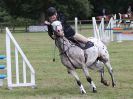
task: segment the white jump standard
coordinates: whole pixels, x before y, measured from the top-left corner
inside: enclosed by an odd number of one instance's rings
[[[4,69],[7,70],[7,75],[5,74],[1,74],[0,77],[0,85],[1,87],[3,82],[2,80],[6,78],[7,78],[7,85],[9,89],[12,89],[14,87],[18,87],[31,86],[33,89],[35,86],[35,71],[31,64],[30,63],[22,50],[9,30],[10,29],[6,28],[6,56],[2,55],[0,55],[0,60],[6,60],[6,63],[7,67],[4,65],[0,65],[0,69]],[[14,59],[10,59],[13,58],[12,55],[11,46],[12,44],[15,50],[15,52]],[[15,64],[13,64],[12,60],[15,61]],[[19,64],[22,63],[22,65]],[[14,65],[15,67],[15,68],[13,67]],[[20,72],[21,71],[23,72]]]

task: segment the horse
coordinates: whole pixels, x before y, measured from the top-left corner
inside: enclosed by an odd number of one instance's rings
[[[82,69],[87,80],[90,84],[93,92],[96,93],[97,91],[96,85],[95,84],[91,77],[90,77],[88,69],[95,69],[99,71],[101,76],[101,83],[102,83],[107,86],[109,86],[109,84],[107,80],[105,80],[104,75],[104,66],[100,64],[102,64],[102,62],[106,66],[111,77],[112,83],[113,88],[116,85],[114,79],[113,71],[112,67],[110,63],[109,54],[107,48],[102,41],[101,41],[97,39],[92,37],[88,39],[95,44],[93,45],[95,46],[85,49],[83,49],[76,45],[65,37],[63,32],[59,32],[59,31],[63,31],[62,28],[61,22],[59,21],[54,21],[52,24],[54,32],[55,30],[56,32],[54,33],[55,37],[55,45],[56,45],[58,49],[60,54],[60,58],[62,63],[67,69],[68,73],[72,75],[75,78],[80,90],[81,94],[85,94],[86,92],[86,91],[83,86],[77,73],[76,74],[76,69]]]
[[[121,14],[121,18],[124,19],[132,19],[132,13],[129,13],[125,14]],[[119,15],[120,17],[120,12]]]
[[[113,15],[106,15],[102,16],[97,16],[96,19],[98,20],[102,20],[103,17],[105,21],[109,21],[112,16],[113,18]]]

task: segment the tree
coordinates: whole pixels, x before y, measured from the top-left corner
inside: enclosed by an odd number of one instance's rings
[[[113,14],[122,13],[126,13],[127,11],[128,6],[131,5],[133,8],[133,2],[132,4],[133,1],[131,0],[90,0],[90,2],[94,7],[93,12],[93,16],[103,15],[102,14],[102,10],[103,8],[106,9],[106,14]]]
[[[47,8],[49,4],[50,4],[55,0],[47,0],[47,2],[43,0],[3,0],[5,7],[6,5],[6,10],[8,11],[11,16],[13,16],[14,19],[18,18],[16,17],[21,17],[33,19],[37,19],[44,18],[43,16],[45,16],[44,13],[45,13],[45,9]]]
[[[0,22],[9,22],[11,19],[12,18],[5,9],[2,1],[0,1]]]
[[[35,19],[40,19],[41,17],[41,20],[44,19],[45,13],[46,13],[46,9],[51,6],[53,6],[57,8],[57,9],[62,11],[67,15],[69,19],[73,19],[76,16],[80,18],[80,19],[84,19],[89,17],[91,14],[91,6],[88,0],[80,1],[82,0],[3,0],[4,3],[8,12],[15,18],[20,17],[30,18]]]
[[[56,6],[58,9],[59,10],[63,11],[68,18],[70,19],[74,19],[74,17],[78,17],[80,19],[87,19],[90,15],[91,17],[91,11],[92,5],[89,4],[91,3],[87,0],[69,0],[65,1],[61,0],[57,0],[56,5]]]

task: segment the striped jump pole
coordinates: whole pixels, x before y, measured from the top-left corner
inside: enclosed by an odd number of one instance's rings
[[[7,79],[7,75],[2,73],[0,73],[0,86],[3,86],[3,81],[6,77]],[[2,71],[6,69],[6,66],[2,64],[0,64],[0,71]],[[0,61],[7,59],[6,58],[6,56],[4,55],[0,55]]]
[[[133,30],[132,28],[121,28],[118,27],[114,28],[105,28],[105,30]]]
[[[122,42],[124,40],[133,40],[133,32],[129,32],[125,31],[127,32],[112,32],[116,35],[116,39],[118,42]]]

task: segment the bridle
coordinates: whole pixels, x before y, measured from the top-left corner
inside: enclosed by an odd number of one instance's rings
[[[56,41],[59,42],[56,40],[59,40],[59,38],[63,39],[63,42],[61,44],[63,45],[63,51],[59,53],[61,54],[59,55],[66,55],[67,58],[73,67],[75,67],[75,66],[69,57],[67,52],[68,52],[71,47],[75,47],[77,45],[71,44],[69,47],[68,45],[64,43],[65,42],[64,35],[63,37],[59,36],[55,37],[55,44],[56,46]],[[68,47],[65,51],[65,46],[68,46]]]
[[[55,45],[57,45],[56,42],[57,40],[58,42],[59,38],[63,39],[63,43],[62,41],[61,43],[63,47],[63,51],[59,53],[61,54],[60,55],[64,54],[69,51],[70,48],[75,46],[76,45],[72,44],[69,46],[66,44],[65,43],[66,39],[65,41],[64,36],[60,37],[62,36],[56,35],[56,33],[54,34],[55,36]],[[65,49],[65,46],[67,46],[67,49]],[[71,43],[70,40],[69,42]]]

